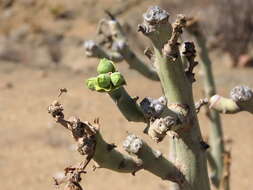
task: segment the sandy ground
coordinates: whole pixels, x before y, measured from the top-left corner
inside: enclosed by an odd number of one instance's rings
[[[73,149],[73,141],[67,131],[57,126],[47,112],[47,106],[58,96],[58,89],[64,87],[70,91],[61,97],[60,101],[64,104],[66,116],[76,115],[82,119],[91,121],[96,117],[100,117],[102,126],[101,130],[104,136],[109,142],[113,142],[119,145],[119,149],[121,149],[121,143],[128,132],[138,134],[150,144],[152,143],[148,137],[142,134],[143,124],[128,123],[117,110],[112,101],[107,95],[89,91],[84,85],[84,80],[88,77],[94,75],[95,71],[94,67],[85,73],[74,73],[64,69],[43,71],[34,69],[20,65],[0,63],[0,145],[1,149],[0,154],[0,179],[1,189],[8,190],[37,190],[54,189],[53,185],[52,176],[63,170],[67,166],[71,164],[77,163],[83,159]],[[232,157],[232,171],[231,182],[232,190],[241,189],[251,189],[252,185],[252,171],[253,165],[251,160],[253,156],[252,141],[253,128],[252,123],[252,115],[245,113],[241,113],[234,116],[228,115],[223,115],[222,118],[224,126],[225,136],[229,137],[233,139]],[[138,172],[135,178],[129,174],[120,174],[104,169],[99,169],[93,173],[90,165],[82,183],[87,190],[94,190],[110,189],[121,190],[130,189],[135,190],[143,189],[147,190],[160,189],[167,189],[167,183],[152,175],[144,171]],[[230,88],[237,84],[247,84],[252,87],[253,85],[253,70],[230,70],[220,65],[216,65],[216,77],[219,92],[224,95],[228,94]],[[133,71],[129,72],[126,66],[122,63],[119,68],[125,73],[128,84],[127,88],[131,95],[139,95],[141,99],[146,96],[157,97],[161,96],[161,91],[159,83],[153,82],[144,78]],[[208,122],[202,112],[199,116],[202,131],[208,135]],[[169,153],[167,139],[161,143],[153,146],[162,151],[165,155]],[[198,81],[194,85],[196,98],[201,96],[201,77],[198,75]],[[84,60],[84,69],[86,63]]]
[[[65,167],[82,161],[82,157],[73,149],[73,141],[68,132],[57,125],[47,112],[47,106],[57,98],[59,88],[68,88],[68,93],[63,95],[60,99],[65,108],[65,113],[67,117],[74,115],[78,116],[83,120],[91,121],[96,117],[100,117],[101,125],[101,133],[108,142],[115,143],[122,149],[122,142],[128,133],[134,133],[141,137],[155,148],[168,155],[168,138],[156,145],[141,131],[145,128],[144,124],[128,123],[119,112],[113,102],[107,95],[89,91],[84,84],[84,80],[91,76],[95,75],[95,66],[96,60],[85,59],[83,49],[71,41],[76,38],[80,40],[93,38],[97,21],[104,16],[104,9],[114,8],[120,4],[120,0],[78,0],[74,2],[67,0],[47,0],[43,1],[29,0],[20,0],[15,2],[13,7],[0,11],[1,35],[9,36],[8,40],[18,47],[22,58],[28,56],[30,60],[25,59],[15,64],[0,61],[0,190],[45,190],[54,189],[52,177],[62,171]],[[253,143],[252,136],[253,132],[252,115],[245,113],[234,115],[222,115],[225,136],[233,139],[232,154],[232,161],[231,190],[247,190],[252,189],[252,165],[253,152],[252,148]],[[129,174],[120,174],[102,168],[92,172],[92,163],[88,168],[88,174],[84,176],[82,183],[86,190],[101,190],[105,189],[122,190],[130,189],[135,190],[161,190],[168,189],[168,183],[144,171],[138,172],[135,177]],[[219,58],[214,66],[217,86],[220,95],[228,95],[231,88],[239,84],[245,84],[253,88],[253,69],[227,69],[223,55],[214,56]],[[127,89],[132,96],[139,96],[141,100],[144,96],[156,97],[161,96],[160,84],[146,79],[135,72],[129,70],[125,63],[121,63],[119,68],[124,74],[127,80]],[[69,42],[63,42],[62,53],[63,59],[61,64],[68,66],[71,70],[47,67],[53,63],[47,60],[47,45],[41,47],[33,43],[44,39],[45,36],[53,36],[61,33]],[[150,1],[145,1],[140,5],[130,8],[128,14],[123,15],[122,20],[130,20],[135,32],[136,23],[140,23],[142,11],[151,5]],[[65,19],[56,19],[55,10],[62,11],[73,11],[75,18]],[[196,100],[202,97],[202,78],[197,74],[197,81],[194,86]],[[208,135],[209,127],[205,115],[201,112],[199,116],[201,127],[204,135]],[[37,55],[45,61],[44,70],[38,70]],[[129,44],[138,47],[136,36]],[[25,31],[25,36],[18,40],[14,37],[20,36]],[[161,0],[157,0],[152,3],[157,4]],[[4,45],[1,41],[0,50]],[[36,52],[42,48],[43,52]],[[196,9],[190,9],[193,13]]]

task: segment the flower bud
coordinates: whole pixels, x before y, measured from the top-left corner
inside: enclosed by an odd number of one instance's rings
[[[123,76],[120,72],[115,72],[110,75],[111,81],[115,87],[118,87],[122,85],[126,84],[125,80]]]
[[[102,88],[106,88],[110,87],[110,81],[111,83],[110,75],[108,74],[100,74],[99,76],[98,74],[97,80],[98,86]]]
[[[101,59],[97,68],[97,72],[100,74],[103,74],[111,72],[115,72],[115,67],[112,61],[105,58],[103,59]]]
[[[95,90],[97,85],[98,85],[97,81],[97,77],[94,77],[87,79],[86,82],[87,87],[91,90]]]

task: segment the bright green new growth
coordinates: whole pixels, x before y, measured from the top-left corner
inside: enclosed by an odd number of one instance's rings
[[[97,71],[99,75],[96,77],[92,77],[85,81],[87,86],[90,90],[94,90],[98,92],[110,92],[119,88],[126,84],[125,80],[123,76],[120,72],[115,72],[116,70],[113,61],[109,60],[104,58],[105,59],[101,59],[98,65],[97,70]]]
[[[97,77],[91,77],[93,78],[88,78],[90,79],[86,80],[86,84],[89,89],[92,90],[96,90],[96,86],[98,86],[97,79]]]
[[[106,74],[101,74],[97,76],[97,78],[98,86],[102,88],[106,88],[110,87],[110,83],[111,81],[110,76],[107,72]]]
[[[97,72],[100,74],[104,74],[107,73],[112,72],[112,73],[116,71],[114,64],[112,61],[105,58],[104,58],[102,59],[101,59],[97,68]]]
[[[123,76],[120,72],[114,72],[116,73],[112,73],[110,76],[112,84],[116,87],[118,87],[122,85],[126,84],[125,80]]]

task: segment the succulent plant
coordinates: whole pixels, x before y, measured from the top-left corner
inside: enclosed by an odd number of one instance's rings
[[[111,74],[110,77],[112,84],[116,87],[118,87],[126,84],[125,80],[123,76],[120,72],[115,72]]]
[[[108,74],[101,74],[97,76],[97,80],[98,86],[102,88],[106,88],[110,87],[111,81],[110,75]]]
[[[112,61],[105,58],[104,58],[102,59],[101,59],[97,68],[97,72],[100,74],[104,74],[107,73],[112,72],[112,73],[116,71],[114,64]]]
[[[98,77],[94,77],[87,79],[86,82],[87,87],[91,90],[96,90],[96,86],[98,85],[97,78]]]

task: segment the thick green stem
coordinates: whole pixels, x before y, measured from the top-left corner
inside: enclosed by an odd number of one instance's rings
[[[220,180],[222,176],[223,170],[223,157],[224,149],[223,136],[223,132],[221,122],[221,120],[218,112],[214,110],[211,110],[209,115],[210,121],[211,130],[210,134],[209,141],[211,148],[211,154],[210,156],[212,157],[216,164],[216,168],[211,167],[212,171],[211,180],[212,178],[212,183],[217,187],[219,187]],[[205,95],[209,98],[215,95],[216,91],[214,78],[212,70],[212,65],[211,61],[209,57],[208,50],[206,44],[206,40],[197,25],[190,25],[188,28],[189,33],[193,35],[194,36],[199,47],[202,70],[203,70],[204,84]]]
[[[207,163],[206,154],[200,144],[202,139],[195,109],[192,92],[191,85],[185,73],[180,54],[178,50],[177,42],[178,34],[183,29],[179,30],[183,22],[183,17],[180,17],[178,22],[173,25],[173,31],[171,34],[171,27],[168,21],[169,16],[167,12],[157,7],[151,7],[144,15],[144,24],[140,26],[140,30],[151,39],[155,50],[155,65],[158,70],[159,77],[161,81],[164,92],[168,101],[168,107],[173,110],[169,105],[178,105],[182,107],[186,106],[189,110],[188,115],[189,121],[177,133],[172,140],[174,144],[174,153],[176,165],[178,165],[185,177],[190,187],[181,187],[181,190],[209,190],[210,188],[207,170]],[[178,112],[177,108],[174,112]]]
[[[169,161],[158,151],[154,150],[149,146],[141,139],[134,135],[129,135],[126,139],[123,144],[124,149],[129,153],[133,155],[136,155],[138,159],[134,159],[131,157],[122,153],[115,149],[108,149],[110,146],[110,144],[106,143],[99,132],[96,136],[96,148],[95,153],[92,160],[96,161],[100,168],[106,168],[115,171],[125,173],[134,173],[139,170],[142,169],[146,170],[155,175],[163,179],[164,180],[168,180],[173,181],[177,183],[181,186],[187,186],[187,182],[185,181],[184,177],[178,168],[174,164]]]
[[[135,99],[130,96],[127,92],[124,87],[121,87],[108,93],[113,100],[116,104],[121,113],[123,114],[128,121],[143,122],[145,122],[145,118],[138,104],[137,104]]]
[[[97,162],[98,166],[101,168],[105,168],[119,172],[124,173],[130,173],[135,171],[138,170],[138,164],[134,159],[127,155],[121,153],[114,148],[110,148],[111,145],[106,142],[105,142],[100,133],[99,133],[97,134],[96,135],[96,148],[95,153],[93,157],[93,160]]]

